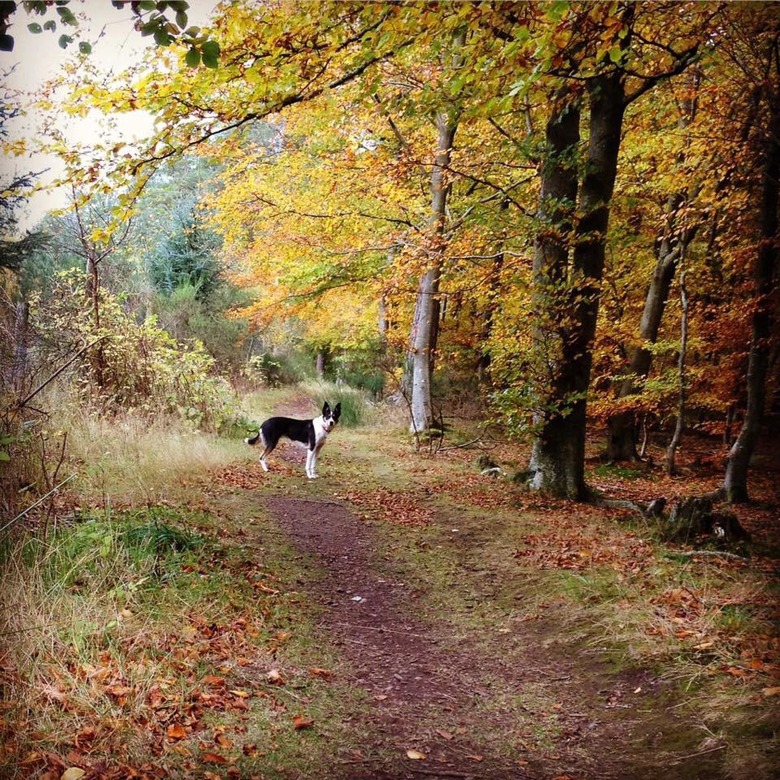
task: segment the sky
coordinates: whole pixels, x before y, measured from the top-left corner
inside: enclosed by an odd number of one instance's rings
[[[30,33],[26,26],[32,22],[42,23],[57,17],[50,11],[46,17],[30,16],[20,9],[12,18],[12,26],[8,31],[14,38],[14,51],[0,53],[0,71],[4,76],[5,86],[32,99],[46,82],[58,75],[64,63],[78,51],[78,43],[72,44],[65,51],[58,46],[58,38],[63,31],[72,34],[73,28],[63,28],[58,24],[56,32]],[[71,0],[69,7],[79,18],[78,39],[90,42],[93,46],[91,60],[106,72],[121,70],[141,57],[146,49],[154,45],[151,38],[143,37],[133,29],[133,16],[130,10],[116,10],[108,0]],[[47,170],[39,180],[46,182],[54,180],[61,169],[56,159],[34,155],[13,159],[3,157],[0,161],[0,174],[5,182],[14,175]],[[62,207],[67,202],[67,192],[37,192],[19,214],[19,228],[22,232],[33,228],[48,211]],[[32,141],[40,132],[39,119],[32,108],[9,128],[12,138]],[[204,26],[217,3],[213,0],[189,0],[188,24]],[[141,137],[151,130],[153,117],[139,115],[124,122],[124,133]],[[86,120],[73,127],[72,132],[83,133],[103,132],[99,125]]]

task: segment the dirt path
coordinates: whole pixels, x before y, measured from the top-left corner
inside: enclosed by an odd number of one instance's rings
[[[313,562],[301,587],[320,609],[317,627],[323,641],[339,649],[352,685],[364,689],[372,704],[368,718],[355,726],[364,731],[366,748],[357,755],[335,755],[336,767],[328,776],[355,779],[410,778],[555,778],[577,780],[662,777],[715,780],[722,776],[712,756],[691,750],[690,725],[678,721],[660,682],[643,673],[613,675],[593,659],[581,658],[548,641],[548,630],[525,624],[523,631],[497,637],[489,652],[467,637],[455,636],[443,621],[425,613],[422,596],[406,583],[395,565],[378,554],[374,528],[336,501],[269,496],[262,499],[265,508],[294,546]],[[529,739],[528,750],[517,750],[524,734],[533,735],[537,723],[555,737],[542,746]],[[557,702],[550,711],[539,711],[540,691]],[[673,753],[668,746],[686,744]]]

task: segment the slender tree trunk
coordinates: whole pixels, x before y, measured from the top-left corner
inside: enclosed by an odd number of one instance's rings
[[[685,372],[688,340],[688,299],[686,287],[686,272],[681,270],[679,282],[681,305],[681,322],[680,345],[678,360],[678,412],[674,432],[666,453],[666,470],[668,475],[672,476],[676,474],[676,453],[683,433],[687,393],[687,381]]]
[[[433,422],[431,387],[434,357],[437,343],[440,305],[438,296],[441,273],[447,200],[450,188],[446,175],[450,162],[452,146],[457,128],[457,118],[444,110],[437,114],[436,122],[438,138],[438,147],[431,177],[432,213],[429,228],[429,267],[419,281],[411,339],[409,362],[411,377],[411,431],[418,433],[429,429]]]
[[[29,304],[25,301],[16,303],[13,315],[13,330],[12,334],[13,356],[10,374],[10,384],[21,395],[24,381],[27,374],[29,338]]]
[[[596,329],[610,205],[614,187],[625,103],[624,74],[614,71],[593,79],[589,84],[590,132],[586,170],[580,190],[579,210],[582,214],[575,229],[573,259],[565,297],[568,316],[557,321],[562,333],[560,356],[553,371],[552,392],[553,407],[549,407],[533,445],[530,467],[533,474],[531,488],[576,500],[585,500],[588,494],[584,476],[587,395],[592,361],[592,346]]]
[[[761,227],[754,273],[757,300],[752,317],[752,327],[747,376],[747,404],[742,427],[730,450],[722,488],[728,500],[735,503],[748,501],[748,473],[751,459],[758,439],[763,418],[766,398],[766,380],[768,372],[773,321],[773,297],[776,292],[778,269],[778,219],[780,164],[780,108],[775,104],[769,129],[763,174],[761,209]]]
[[[641,344],[630,349],[626,377],[621,383],[615,396],[620,400],[636,393],[640,382],[649,374],[652,361],[652,352],[648,345],[656,344],[671,285],[680,257],[694,237],[696,230],[692,229],[681,235],[676,234],[676,215],[683,202],[678,195],[668,202],[665,233],[658,243],[656,265],[648,288],[639,328]],[[633,411],[624,411],[611,416],[608,421],[608,435],[606,456],[609,461],[637,460],[637,433],[635,417]]]
[[[639,329],[640,344],[631,348],[628,355],[627,376],[619,385],[616,395],[617,400],[627,398],[638,392],[640,383],[648,376],[652,361],[652,351],[646,346],[656,343],[670,288],[679,261],[698,231],[698,224],[687,229],[679,225],[679,212],[689,199],[688,192],[681,191],[669,196],[665,209],[664,227],[656,243],[656,264],[647,292]],[[638,460],[637,447],[638,434],[635,414],[631,409],[613,415],[609,418],[606,457],[609,461]],[[691,74],[691,97],[683,102],[682,115],[678,123],[678,130],[683,131],[694,121],[698,108],[697,92],[702,77],[697,68]],[[676,163],[681,166],[685,160],[685,152],[680,152]]]

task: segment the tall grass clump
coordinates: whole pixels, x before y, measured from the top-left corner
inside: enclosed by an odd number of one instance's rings
[[[359,390],[344,384],[325,382],[308,382],[301,385],[302,389],[312,398],[319,410],[326,400],[333,409],[336,403],[341,403],[341,416],[338,424],[348,427],[356,427],[371,422],[376,414],[376,409],[364,391]]]
[[[16,726],[9,738],[5,750],[0,750],[0,777],[30,777],[20,769],[19,759],[34,754],[34,743],[51,745],[55,749],[81,730],[86,718],[121,718],[123,723],[146,708],[146,697],[165,660],[147,654],[141,662],[127,649],[147,635],[166,631],[158,615],[152,624],[146,604],[151,594],[174,586],[176,575],[196,559],[205,540],[185,526],[188,517],[152,510],[123,515],[108,512],[76,517],[47,536],[17,535],[0,539],[0,569],[4,581],[0,593],[0,635],[2,639],[2,685],[6,721]],[[172,610],[166,618],[169,631],[182,620],[180,610],[187,610],[188,585],[186,581],[175,597],[180,612]],[[131,729],[126,738],[135,738]]]
[[[123,504],[153,505],[159,503],[186,499],[188,483],[211,470],[225,466],[234,459],[239,445],[193,429],[191,425],[179,418],[162,416],[151,420],[136,412],[130,411],[110,417],[80,410],[71,403],[63,407],[56,424],[68,429],[68,466],[77,474],[75,486],[84,501],[100,505]]]

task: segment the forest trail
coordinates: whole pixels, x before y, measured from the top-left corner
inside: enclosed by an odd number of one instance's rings
[[[295,552],[301,572],[293,586],[312,607],[315,615],[313,645],[329,647],[339,658],[333,683],[360,693],[366,705],[344,716],[355,739],[339,745],[328,741],[328,726],[323,725],[323,777],[346,780],[442,778],[612,780],[623,778],[668,778],[712,780],[723,776],[717,754],[700,751],[701,734],[678,710],[672,690],[645,671],[615,671],[548,622],[516,622],[485,640],[427,606],[429,593],[405,578],[411,563],[388,553],[381,527],[348,501],[326,499],[325,480],[296,489],[297,465],[289,480],[275,473],[265,478],[247,464],[247,487],[222,493],[220,515],[234,517],[264,514]],[[251,544],[269,547],[269,533],[245,527]]]

